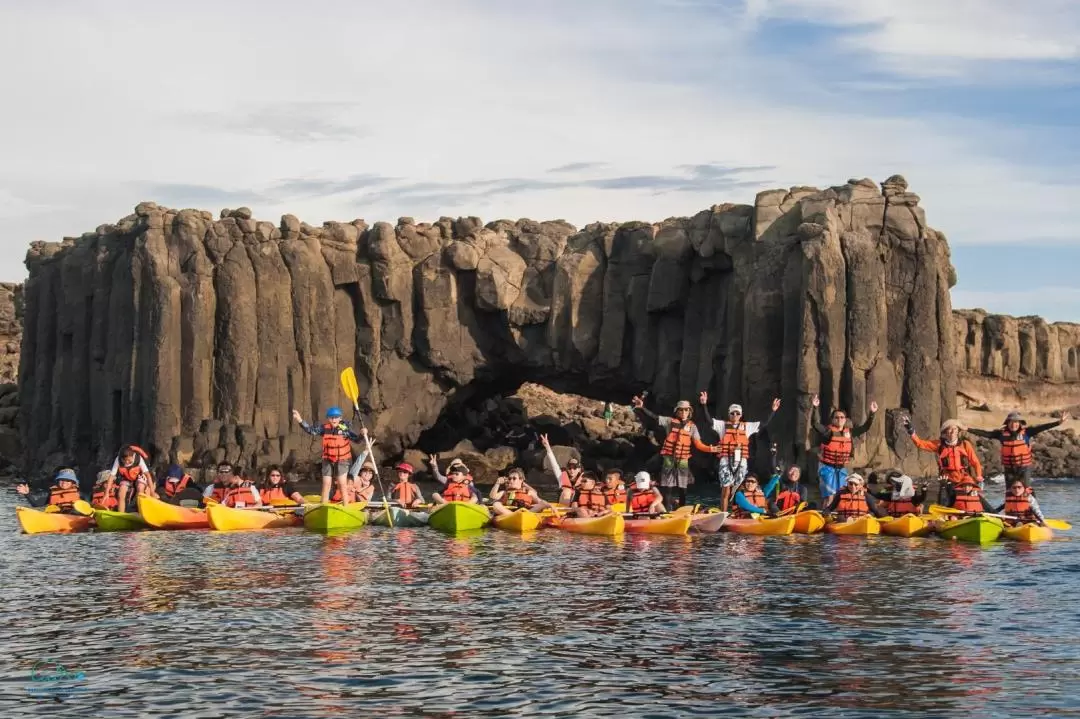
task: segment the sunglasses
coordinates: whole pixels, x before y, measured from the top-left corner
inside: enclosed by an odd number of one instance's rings
[[[228,474],[232,472],[231,468],[218,468],[217,473],[220,474]]]
[[[271,473],[270,472],[269,477],[274,478],[279,478],[283,476],[279,473]]]

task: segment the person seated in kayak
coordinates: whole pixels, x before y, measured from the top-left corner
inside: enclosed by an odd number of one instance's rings
[[[1012,410],[1006,417],[1001,427],[993,430],[985,430],[967,427],[967,432],[972,435],[998,441],[1001,446],[1000,455],[1007,485],[1014,480],[1021,480],[1025,485],[1030,486],[1033,461],[1031,442],[1034,437],[1045,431],[1059,426],[1069,420],[1070,416],[1068,412],[1063,412],[1060,419],[1050,422],[1029,427],[1020,413]]]
[[[482,498],[473,481],[472,476],[468,469],[460,458],[454,458],[448,467],[448,473],[450,468],[457,466],[461,466],[464,470],[470,490],[477,503],[482,503]],[[440,473],[438,466],[438,458],[436,454],[431,454],[428,459],[431,471],[434,478],[437,482],[444,486],[448,485],[448,477]]]
[[[322,479],[321,500],[324,504],[330,502],[331,482],[337,485],[339,496],[343,496],[343,503],[347,505],[351,501],[347,487],[347,475],[352,459],[351,442],[360,440],[360,435],[354,432],[344,420],[341,409],[335,406],[327,409],[325,422],[315,428],[304,421],[298,410],[293,409],[292,416],[305,432],[311,435],[321,437],[322,443]]]
[[[568,505],[572,499],[583,470],[578,459],[572,457],[568,459],[565,470],[561,468],[550,444],[548,434],[540,434],[541,445],[545,448],[547,467],[558,480],[560,492],[558,503]]]
[[[733,403],[728,407],[728,416],[726,420],[713,419],[707,409],[708,393],[702,390],[699,395],[702,414],[718,438],[718,443],[712,451],[718,457],[718,477],[721,487],[721,511],[728,511],[732,495],[747,477],[750,437],[767,428],[781,405],[781,400],[777,397],[772,401],[770,415],[762,422],[747,422],[743,420],[743,410],[741,405]]]
[[[663,500],[663,496],[658,488],[654,486],[648,472],[639,471],[635,476],[627,498],[627,511],[634,514],[661,514],[666,512]]]
[[[703,442],[698,428],[691,418],[692,409],[689,401],[682,400],[675,405],[673,417],[658,416],[645,407],[643,396],[632,397],[632,406],[643,426],[647,427],[654,422],[666,434],[660,449],[661,469],[659,484],[665,505],[673,509],[686,503],[686,490],[693,481],[693,477],[689,467],[689,459],[693,449],[706,453],[713,453],[718,449]]]
[[[55,506],[62,513],[74,513],[74,503],[82,498],[79,489],[79,482],[76,474],[72,468],[61,468],[55,476],[53,484],[47,489],[35,491],[31,491],[27,483],[21,482],[15,485],[16,492],[25,497],[31,507],[42,507]]]
[[[541,499],[535,491],[527,486],[524,481],[525,477],[523,470],[515,467],[509,470],[507,476],[498,478],[491,491],[490,497],[493,501],[491,507],[496,515],[509,515],[521,508],[536,513],[552,508],[549,503]]]
[[[149,454],[136,445],[130,445],[123,448],[114,462],[110,471],[118,485],[118,494],[117,511],[122,512],[135,511],[137,497],[144,495],[157,498],[157,494],[153,477],[146,464]]]
[[[179,465],[173,464],[168,469],[165,476],[161,481],[158,488],[159,497],[165,501],[174,504],[179,504],[181,500],[190,499],[198,500],[206,489],[200,485]]]
[[[983,475],[982,465],[972,444],[960,434],[965,430],[961,423],[955,419],[948,419],[942,424],[939,439],[933,440],[922,439],[917,436],[909,417],[905,417],[903,423],[916,447],[924,451],[936,453],[940,476],[948,481],[945,487],[948,504],[954,508],[967,512],[991,511],[991,507],[982,495]]]
[[[907,514],[920,515],[923,511],[923,506],[926,500],[927,489],[925,485],[916,488],[911,477],[896,470],[889,470],[885,476],[887,490],[871,494],[887,515],[896,518]]]
[[[846,478],[846,484],[833,497],[832,501],[825,511],[834,515],[838,521],[847,521],[871,514],[879,518],[888,516],[872,495],[867,492],[865,479],[859,473],[849,473]]]
[[[778,507],[768,499],[779,482],[779,475],[775,475],[763,489],[756,474],[750,471],[746,476],[742,484],[735,493],[730,517],[734,519],[743,519],[758,515],[778,514]]]
[[[394,468],[397,474],[397,482],[391,489],[391,499],[403,508],[412,509],[425,505],[425,500],[419,486],[411,480],[415,470],[410,463],[401,461]]]
[[[875,401],[870,402],[868,415],[863,424],[853,427],[850,419],[845,411],[838,408],[832,410],[828,425],[821,424],[813,411],[820,407],[820,397],[815,394],[812,398],[808,422],[815,436],[813,441],[820,446],[818,451],[819,463],[818,475],[823,507],[831,504],[832,497],[846,482],[847,466],[853,456],[854,440],[863,435],[870,429],[874,421],[878,407]]]
[[[571,500],[568,515],[580,518],[598,517],[610,514],[612,510],[605,494],[597,485],[597,476],[590,471],[582,472],[578,486]]]
[[[366,452],[361,455],[362,463],[357,469],[355,476],[350,476],[347,485],[351,492],[350,502],[371,502],[375,491],[374,480],[376,468],[373,462],[366,458]],[[336,491],[330,500],[335,502],[340,501],[340,493]]]
[[[777,492],[772,499],[772,503],[778,514],[790,514],[806,501],[806,491],[800,483],[801,475],[800,466],[792,465],[780,474],[779,467],[767,486],[771,491],[766,494],[771,497],[773,491]]]
[[[228,462],[221,462],[218,465],[213,481],[204,488],[202,495],[204,504],[209,500],[216,502],[221,503],[229,489],[229,485],[232,474],[232,465]]]
[[[470,482],[468,468],[462,463],[451,462],[447,472],[447,482],[442,492],[433,493],[432,498],[435,504],[445,504],[449,502],[464,502],[476,504],[480,503]]]
[[[268,505],[292,503],[300,505],[304,504],[304,497],[285,476],[282,468],[278,465],[271,465],[267,468],[265,477],[260,490],[260,497],[263,503]]]
[[[93,507],[98,509],[115,510],[118,505],[118,487],[111,474],[108,470],[104,470],[98,473],[92,493],[90,502]]]
[[[226,474],[225,484],[226,490],[220,503],[227,507],[242,508],[263,505],[260,493],[254,482],[246,479],[230,463],[220,463],[218,469],[218,474]]]
[[[606,471],[604,475],[604,485],[603,490],[608,499],[609,504],[613,506],[618,504],[626,505],[627,499],[627,490],[623,479],[623,475],[621,469],[613,468]]]
[[[1035,523],[1041,526],[1046,526],[1046,521],[1032,488],[1019,479],[1013,479],[1008,486],[1004,502],[1001,506],[996,509],[995,513],[1008,515],[1015,518],[1004,521],[1011,525],[1017,525],[1027,523]]]

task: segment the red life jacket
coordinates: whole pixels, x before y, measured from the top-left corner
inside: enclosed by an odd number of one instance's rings
[[[339,423],[327,423],[322,424],[323,433],[322,438],[322,457],[324,461],[334,462],[349,461],[352,457],[351,442],[345,430],[339,428]]]
[[[531,494],[524,490],[506,490],[504,494],[503,504],[508,507],[515,508],[531,508],[535,501]]]
[[[882,500],[883,507],[889,516],[898,517],[907,514],[912,514],[919,515],[921,512],[921,506],[914,504],[910,498],[901,500]]]
[[[108,483],[103,483],[96,486],[93,491],[91,499],[92,506],[108,510],[115,510],[118,505],[118,486],[113,482],[111,489],[107,492]]]
[[[688,460],[691,454],[692,440],[692,435],[695,428],[694,424],[690,419],[684,422],[672,417],[667,436],[665,438],[660,451],[660,456],[670,456],[679,461]]]
[[[1032,454],[1026,429],[1022,426],[1015,434],[1010,432],[1007,428],[1001,430],[1001,459],[1004,469],[1012,469],[1028,467],[1032,464]]]
[[[602,510],[608,507],[607,497],[603,492],[595,488],[591,491],[579,490],[575,495],[574,500],[577,504],[579,508],[591,510],[595,511]]]
[[[978,488],[976,484],[968,482],[954,484],[954,495],[953,508],[967,512],[983,512],[984,508],[980,499]]]
[[[634,493],[630,498],[629,512],[640,513],[647,512],[656,500],[656,496],[654,490],[648,490],[641,493]]]
[[[257,491],[253,484],[249,482],[243,482],[239,487],[228,487],[220,503],[228,507],[236,507],[257,506]]]
[[[442,493],[442,498],[448,502],[454,501],[467,502],[472,498],[472,493],[469,487],[466,483],[458,482],[449,482]]]
[[[568,474],[566,470],[560,472],[559,483],[560,488],[573,488],[573,483],[570,479]],[[580,474],[578,476],[580,479]]]
[[[172,477],[166,478],[164,485],[164,493],[167,498],[171,499],[184,490],[191,480],[190,476],[185,474],[181,478],[177,479]]]
[[[212,491],[209,498],[221,503],[224,499],[228,491],[228,487],[215,483],[213,485]]]
[[[78,486],[68,489],[63,489],[57,485],[50,487],[48,502],[49,505],[54,505],[62,509],[68,509],[80,498]]]
[[[733,460],[737,449],[740,454],[740,459],[744,459],[748,456],[749,436],[746,431],[746,424],[742,422],[736,423],[726,423],[724,434],[720,442],[720,449],[719,456]]]
[[[618,503],[625,503],[627,499],[627,492],[625,487],[621,486],[615,489],[609,489],[605,487],[603,491],[610,505]]]
[[[819,448],[819,458],[822,463],[834,467],[843,467],[850,461],[853,449],[853,444],[851,431],[847,426],[839,427],[830,424],[828,428],[830,434],[828,438]]]
[[[742,492],[743,496],[752,504],[760,509],[767,510],[768,504],[764,494],[759,487],[757,489]],[[747,518],[752,514],[743,510],[736,504],[732,513],[732,518]]]
[[[411,507],[419,503],[419,494],[418,487],[413,483],[408,481],[404,481],[394,485],[390,493],[396,496],[396,501],[405,507]]]
[[[1028,489],[1024,494],[1019,497],[1010,492],[1006,495],[1005,502],[1004,513],[1010,515],[1018,517],[1023,522],[1033,522],[1037,519],[1031,508],[1029,498],[1032,492]]]
[[[866,500],[866,493],[864,488],[854,492],[846,487],[839,492],[839,500],[835,512],[843,520],[855,518],[870,514],[869,506]]]
[[[777,494],[776,503],[778,510],[782,512],[790,510],[795,508],[803,501],[797,489],[786,489],[781,491]]]

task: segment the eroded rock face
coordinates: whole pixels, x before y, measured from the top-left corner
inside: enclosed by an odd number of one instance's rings
[[[343,366],[356,367],[363,409],[384,457],[398,455],[436,422],[447,403],[482,380],[561,382],[588,396],[625,402],[644,388],[660,412],[706,388],[718,407],[738,400],[750,419],[764,418],[774,395],[785,403],[771,430],[787,460],[807,459],[807,415],[813,393],[863,418],[870,401],[910,410],[919,426],[936,426],[955,411],[955,336],[948,291],[955,277],[944,236],[927,226],[916,196],[895,176],[881,187],[866,179],[823,190],[803,187],[761,193],[754,205],[717,205],[694,216],[657,223],[593,224],[580,231],[566,223],[442,218],[437,223],[329,223],[317,229],[285,215],[278,225],[256,221],[245,208],[212,214],[141,203],[130,217],[61,243],[34,243],[28,253],[20,401],[29,466],[40,469],[61,456],[88,467],[110,460],[119,443],[137,441],[164,463],[172,456],[195,463],[227,457],[246,465],[313,460],[318,448],[287,419],[291,408],[318,417],[328,405],[345,403],[337,378]],[[916,456],[903,441],[894,456],[892,422],[880,421],[858,447],[855,464],[929,471],[932,458]]]

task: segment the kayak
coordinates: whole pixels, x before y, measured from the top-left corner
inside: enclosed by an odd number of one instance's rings
[[[155,498],[143,495],[137,498],[139,512],[143,518],[150,526],[162,529],[192,529],[209,528],[209,521],[205,510],[189,508],[170,504]]]
[[[700,513],[691,515],[691,523],[690,530],[694,532],[709,533],[714,533],[720,530],[728,518],[728,512],[711,512],[709,513]]]
[[[434,528],[446,532],[457,532],[477,530],[486,527],[491,519],[490,511],[482,505],[465,502],[454,501],[440,505],[432,510],[429,516],[429,525]]]
[[[880,522],[873,515],[863,515],[863,516],[845,521],[831,521],[826,524],[825,531],[832,534],[848,536],[861,536],[876,535],[880,533]]]
[[[980,516],[976,516],[955,520],[938,522],[936,528],[937,533],[942,537],[961,541],[981,544],[994,542],[1000,537],[1004,529],[1003,523],[999,518]]]
[[[140,514],[133,512],[121,512],[99,509],[95,509],[94,514],[95,523],[97,531],[109,532],[114,531],[134,531],[147,529],[150,527]]]
[[[796,520],[795,525],[794,532],[801,534],[812,534],[820,532],[824,529],[826,522],[824,515],[820,512],[815,510],[807,510],[798,512],[794,515]]]
[[[335,504],[319,504],[305,507],[303,522],[305,528],[314,531],[331,531],[356,529],[364,526],[367,521],[366,502],[354,502],[347,505]]]
[[[72,533],[86,531],[91,525],[92,517],[73,514],[57,513],[50,513],[24,506],[17,506],[16,511],[18,520],[24,533],[28,534],[51,533]]]
[[[414,527],[426,525],[428,521],[428,513],[423,511],[406,509],[399,507],[389,507],[390,519],[395,527]],[[372,524],[382,526],[390,526],[386,509],[378,505],[376,508],[367,510]]]
[[[208,506],[207,511],[210,527],[219,531],[256,530],[299,526],[303,523],[301,517],[297,515],[295,511],[284,511],[278,512],[230,508],[219,504]]]
[[[692,523],[692,516],[679,516],[635,519],[624,519],[624,532],[629,533],[635,533],[669,535],[686,535]]]
[[[735,519],[728,519],[724,525],[724,529],[735,533],[762,536],[775,536],[788,535],[793,532],[796,521],[795,515],[770,519],[745,518]]]
[[[909,513],[887,521],[883,519],[880,523],[880,534],[902,537],[921,537],[932,533],[932,528],[927,518]]]
[[[559,520],[557,526],[561,529],[575,533],[594,535],[613,536],[620,535],[625,532],[625,520],[621,514],[613,513],[601,517],[583,518],[566,517]]]
[[[1049,527],[1044,527],[1034,523],[1027,523],[1011,527],[1006,527],[1001,534],[1003,538],[1015,541],[1028,542],[1037,542],[1050,540],[1053,536],[1053,530]]]
[[[537,530],[542,522],[542,518],[540,514],[521,508],[509,514],[505,515],[494,516],[492,522],[494,526],[500,529],[521,533]]]

